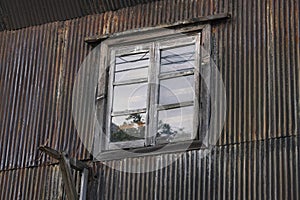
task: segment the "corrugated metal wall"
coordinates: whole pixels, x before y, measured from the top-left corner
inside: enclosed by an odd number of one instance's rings
[[[99,163],[94,163],[89,190],[89,198],[118,199],[169,199],[191,199],[190,197],[197,199],[253,199],[300,199],[299,187],[300,78],[300,25],[299,14],[300,4],[298,0],[249,1],[245,0],[222,0],[218,1],[184,0],[164,0],[73,20],[48,24],[36,27],[31,27],[15,31],[0,32],[0,89],[1,93],[0,120],[1,126],[0,145],[0,191],[9,191],[13,194],[17,191],[29,193],[35,192],[34,187],[14,187],[10,173],[20,174],[37,166],[44,166],[50,161],[36,149],[40,144],[46,144],[56,149],[68,151],[72,157],[89,160],[89,155],[80,142],[71,118],[71,94],[75,76],[80,64],[91,49],[83,40],[87,36],[106,34],[178,21],[195,17],[230,12],[233,18],[229,21],[213,24],[212,35],[212,49],[213,57],[223,76],[227,94],[227,118],[223,133],[216,148],[210,156],[200,160],[201,151],[194,151],[185,154],[171,166],[156,172],[144,174],[127,174],[111,170]],[[155,164],[173,159],[175,154],[153,157],[128,159],[121,161],[111,161],[115,165],[122,165],[146,161]],[[47,185],[50,180],[42,179],[38,178],[26,183],[36,184],[38,180],[44,180]],[[93,132],[89,128],[85,132]]]
[[[154,172],[141,174],[139,173],[133,174],[117,171],[99,163],[94,164],[94,175],[90,188],[95,189],[89,199],[184,199],[188,200],[193,199],[299,199],[299,137],[289,137],[280,139],[272,139],[265,141],[257,141],[249,143],[242,143],[234,145],[227,145],[215,148],[208,157],[202,158],[201,151],[192,151],[182,154],[171,154],[152,157],[127,159],[111,163],[112,166],[120,166],[121,169],[135,167],[143,169],[162,165],[168,161],[174,161],[172,165]],[[141,163],[147,163],[143,167]],[[97,188],[92,188],[95,184]],[[93,195],[95,191],[97,195]]]
[[[126,7],[128,7],[143,3],[150,2],[156,0],[84,0],[86,1],[78,0],[25,0],[1,0],[0,5],[0,31],[5,30],[12,30],[35,25],[75,18],[93,14],[101,13]]]
[[[0,181],[1,185],[0,190],[0,199],[6,200],[29,199],[62,199],[63,195],[64,195],[61,188],[63,183],[61,177],[58,166],[49,166],[45,167],[44,166],[36,168],[25,168],[17,170],[1,171],[0,174]]]
[[[77,57],[71,60],[70,52],[75,52],[67,37],[70,37],[67,27],[64,23],[55,23],[38,27],[29,28],[18,31],[8,32],[1,32],[1,94],[1,140],[0,153],[1,157],[0,169],[3,170],[35,166],[45,162],[45,157],[41,158],[38,146],[45,144],[54,148],[71,152],[70,155],[83,159],[89,158],[89,156],[79,139],[74,128],[70,111],[71,107],[71,95],[72,85],[76,72],[76,65],[79,66],[79,59],[84,57],[88,51],[88,46],[83,47]]]
[[[67,199],[64,189],[63,190],[64,184],[61,175],[59,167],[55,165],[50,165],[48,166],[42,166],[30,168],[24,168],[16,170],[1,171],[0,174],[0,199],[7,200],[12,200],[27,199],[25,200],[40,199],[63,200]],[[76,188],[79,192],[80,188],[80,174],[77,172],[73,172],[73,178],[76,184]]]

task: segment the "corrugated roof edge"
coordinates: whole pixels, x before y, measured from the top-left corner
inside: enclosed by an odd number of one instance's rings
[[[89,15],[102,13],[116,10],[127,7],[131,7],[136,5],[156,1],[160,0],[122,0],[124,1],[116,0],[89,0],[85,1],[77,0],[67,0],[63,1],[59,0],[54,0],[50,1],[46,0],[17,0],[13,1],[9,0],[2,0],[0,3],[0,31],[9,30],[15,30],[28,27],[33,26],[44,24],[57,21],[63,21],[77,18],[82,17]]]

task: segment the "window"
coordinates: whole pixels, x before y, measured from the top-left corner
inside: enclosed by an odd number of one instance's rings
[[[176,30],[150,31],[143,33],[139,33],[135,36],[120,36],[106,40],[102,48],[102,67],[107,73],[106,80],[107,86],[105,87],[106,99],[105,105],[106,109],[102,110],[106,136],[102,143],[102,150],[131,149],[158,146],[168,144],[179,144],[183,142],[190,141],[200,140],[199,130],[200,122],[199,116],[200,108],[200,90],[201,78],[199,74],[199,66],[202,61],[201,54],[201,45],[203,45],[203,29],[198,27],[195,29],[186,31],[180,33]]]

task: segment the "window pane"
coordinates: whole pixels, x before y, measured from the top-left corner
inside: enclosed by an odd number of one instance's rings
[[[146,108],[147,94],[147,83],[138,83],[140,84],[135,84],[116,86],[114,87],[113,102],[113,112],[131,110],[141,109]]]
[[[118,82],[130,80],[143,78],[147,78],[148,74],[148,68],[143,68],[139,69],[131,70],[126,71],[118,72],[115,73],[115,82]]]
[[[190,107],[185,107],[174,109],[159,111],[158,114],[158,130],[156,140],[157,143],[165,143],[177,141],[181,141],[189,139],[191,139],[193,128],[193,115],[194,109],[193,111],[194,106],[188,106]]]
[[[128,69],[132,69],[142,67],[149,66],[149,52],[143,52],[141,53],[133,54],[121,56],[117,56],[116,59],[116,66],[115,71],[120,71]]]
[[[145,138],[145,133],[146,115],[143,113],[138,113],[140,114],[135,114],[124,116],[112,117],[111,130],[110,141],[113,142],[117,142],[134,140],[143,139]]]
[[[195,52],[195,45],[193,44],[191,45],[173,48],[165,50],[161,50],[161,66],[160,71],[161,73],[179,71],[183,70],[192,69],[194,68]]]
[[[159,104],[161,105],[165,105],[169,104],[178,103],[189,101],[193,101],[194,99],[194,75],[189,75],[191,76],[185,76],[174,78],[167,79],[163,80],[160,81],[159,98]]]

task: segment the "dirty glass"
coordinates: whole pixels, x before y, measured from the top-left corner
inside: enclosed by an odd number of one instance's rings
[[[196,45],[192,44],[190,45],[161,50],[160,68],[160,72],[163,73],[169,72],[173,72],[185,70],[194,69],[195,53],[195,46]]]
[[[112,117],[111,130],[110,141],[113,142],[129,141],[134,140],[144,139],[145,138],[145,134],[146,114],[144,113],[136,113],[138,114],[134,114],[123,116]]]
[[[194,75],[189,75],[191,76],[185,76],[173,78],[162,80],[160,81],[159,92],[159,104],[161,105],[165,105],[177,103],[180,103],[194,100]]]
[[[115,62],[115,72],[132,69],[138,68],[145,67],[149,66],[149,52],[143,52],[141,53],[130,54],[128,55],[117,56]]]
[[[194,109],[193,111],[194,106],[191,106],[187,107],[183,107],[174,109],[166,110],[159,111],[158,116],[158,122],[156,142],[159,143],[166,143],[170,142],[181,141],[189,139],[191,139],[191,137],[193,129],[193,115]]]
[[[132,70],[128,70],[117,72],[115,74],[115,80],[113,81],[117,82],[128,81],[130,80],[143,79],[148,77],[148,67],[144,68],[141,68]]]
[[[136,84],[133,84],[116,86],[114,87],[113,96],[113,112],[142,109],[146,108],[147,96],[147,90],[148,86],[147,83],[140,83]]]

